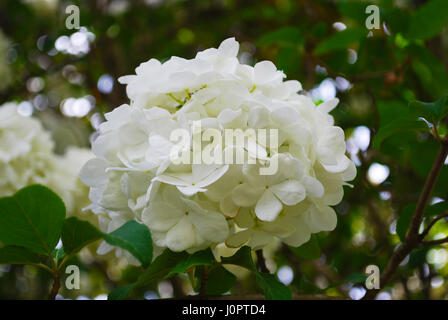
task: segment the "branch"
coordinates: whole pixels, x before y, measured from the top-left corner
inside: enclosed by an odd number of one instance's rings
[[[423,240],[429,232],[432,227],[433,227],[436,222],[446,217],[448,217],[448,211],[434,218],[424,230],[420,236],[420,238],[423,242]]]
[[[432,168],[429,174],[425,183],[424,188],[420,196],[415,210],[414,215],[411,221],[411,225],[406,239],[408,241],[415,241],[418,237],[418,231],[422,222],[423,218],[424,212],[428,204],[430,196],[434,188],[441,170],[447,157],[448,153],[448,138],[445,138],[442,142],[437,156]]]
[[[262,249],[258,249],[260,250],[256,250],[257,260],[257,265],[259,270],[264,273],[270,273],[266,265],[266,262],[263,255]]]
[[[396,271],[399,265],[412,250],[419,246],[422,242],[421,236],[418,232],[423,219],[424,212],[429,202],[430,196],[436,184],[437,180],[448,154],[448,136],[441,141],[441,145],[439,151],[427,178],[422,192],[419,197],[415,211],[411,221],[410,227],[405,240],[402,244],[393,254],[380,279],[380,283],[382,287],[386,286]],[[372,289],[367,292],[363,299],[373,299],[381,289]],[[431,244],[437,244],[444,239],[434,241],[430,241]]]
[[[429,241],[422,241],[422,245],[425,246],[437,245],[445,243],[448,243],[448,237],[446,237],[441,239]]]
[[[59,274],[54,274],[53,279],[53,283],[51,291],[49,296],[49,300],[55,300],[56,296],[57,295],[61,285],[60,280]]]
[[[202,268],[203,271],[201,281],[199,296],[203,299],[206,297],[206,287],[208,279],[208,271],[209,271],[204,265]]]

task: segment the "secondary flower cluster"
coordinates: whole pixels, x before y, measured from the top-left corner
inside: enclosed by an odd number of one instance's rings
[[[262,248],[277,238],[289,245],[298,246],[308,241],[312,233],[333,230],[336,225],[337,217],[331,206],[338,204],[343,196],[343,186],[357,175],[355,166],[347,157],[343,130],[334,125],[333,117],[329,113],[339,102],[335,99],[316,106],[310,98],[298,93],[302,88],[298,81],[284,81],[285,75],[269,61],[258,62],[254,67],[239,63],[237,56],[240,45],[233,38],[223,41],[218,49],[212,48],[198,53],[193,60],[174,57],[163,63],[153,59],[141,64],[136,70],[136,74],[119,78],[120,82],[126,84],[131,105],[122,105],[106,115],[106,121],[100,127],[100,133],[93,145],[95,158],[86,163],[81,172],[81,180],[90,187],[91,210],[100,215],[102,228],[110,232],[132,218],[150,227],[156,247],[192,252],[223,243],[234,248],[247,244],[255,249]],[[213,139],[202,137],[201,150],[209,148],[211,156],[232,151],[242,152],[247,161],[243,163],[173,163],[172,152],[174,147],[193,154],[195,128],[199,125],[202,131],[211,128],[223,133],[227,129],[277,130],[277,146],[266,141],[261,141],[250,135],[233,143],[216,144],[224,150],[216,150]],[[173,141],[172,132],[181,128],[190,133],[190,141]],[[274,174],[262,175],[260,168],[266,168],[274,161],[279,164]]]
[[[69,148],[64,155],[57,155],[53,152],[54,144],[49,132],[45,131],[38,119],[21,115],[18,111],[18,104],[11,102],[0,106],[0,197],[9,196],[25,186],[33,184],[41,184],[47,186],[61,196],[65,203],[68,214],[75,214],[80,215],[88,200],[88,189],[78,178],[79,172],[83,164],[93,157],[90,150],[75,147]]]

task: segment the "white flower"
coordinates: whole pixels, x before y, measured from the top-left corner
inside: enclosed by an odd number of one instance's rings
[[[308,96],[297,93],[302,89],[298,81],[284,81],[285,74],[268,61],[259,62],[253,67],[239,63],[237,56],[240,45],[233,38],[222,42],[218,49],[212,48],[198,53],[193,60],[174,57],[163,63],[153,59],[141,64],[136,70],[136,74],[119,78],[120,82],[126,84],[131,104],[122,106],[107,114],[93,149],[96,158],[87,162],[81,173],[81,178],[90,188],[91,209],[102,217],[106,229],[111,230],[124,221],[134,219],[148,226],[158,248],[192,252],[209,247],[225,244],[232,249],[246,244],[254,248],[262,248],[278,240],[296,247],[308,241],[312,233],[335,229],[337,218],[332,206],[340,202],[343,195],[343,186],[356,176],[356,168],[345,154],[344,131],[334,124],[334,119],[329,113],[338,103],[337,98],[316,106]],[[211,162],[194,162],[202,154],[196,148],[210,151]],[[243,163],[217,161],[233,154],[237,158],[242,155]],[[181,140],[172,140],[172,136],[179,128],[187,133]],[[263,136],[258,133],[263,132],[277,132]],[[233,133],[228,141],[225,134],[229,132]],[[175,161],[185,157],[191,161]]]
[[[191,167],[191,172],[181,172],[167,173],[156,177],[152,180],[176,186],[180,192],[187,196],[191,196],[199,192],[203,192],[207,191],[206,187],[215,182],[223,176],[228,169],[229,165],[211,165],[193,164]]]
[[[20,115],[17,103],[6,103],[0,107],[0,197],[12,195],[21,188],[33,184],[41,184],[47,186],[59,195],[63,200],[66,206],[68,215],[78,215],[90,219],[88,215],[82,213],[82,209],[87,205],[89,189],[79,180],[79,171],[86,161],[94,156],[90,150],[74,147],[70,147],[64,155],[56,155],[53,150],[54,143],[49,132],[45,130],[36,118]]]
[[[44,183],[46,178],[45,176],[46,168],[52,156],[53,142],[48,132],[43,129],[41,123],[36,119],[20,115],[17,110],[19,106],[15,103],[6,103],[0,107],[0,196],[7,196],[12,194],[21,188],[33,183]]]
[[[143,222],[152,227],[153,233],[157,234],[156,240],[156,244],[160,246],[167,247],[174,251],[181,251],[193,248],[200,248],[209,246],[212,243],[218,243],[222,242],[227,238],[229,229],[228,224],[224,216],[219,212],[207,209],[201,207],[200,201],[196,201],[183,197],[174,187],[166,186],[162,192],[161,196],[150,203],[143,213]]]
[[[45,185],[57,193],[64,201],[68,214],[87,219],[92,222],[92,216],[82,211],[88,204],[88,198],[89,188],[80,181],[79,177],[79,173],[84,164],[90,159],[93,158],[92,152],[88,149],[76,147],[69,147],[63,155],[53,155],[46,170],[46,178]]]
[[[259,175],[258,168],[254,165],[247,165],[244,171],[245,183],[239,185],[233,189],[232,198],[237,206],[246,207],[250,207],[255,206],[255,213],[260,220],[267,221],[274,221],[283,208],[283,204],[289,206],[295,205],[305,199],[306,195],[306,189],[299,181],[301,178],[301,165],[299,161],[288,155],[282,154],[276,154],[272,158],[279,158],[278,171],[275,175]]]

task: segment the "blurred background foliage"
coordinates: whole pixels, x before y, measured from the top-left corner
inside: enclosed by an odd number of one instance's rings
[[[86,1],[40,0],[0,0],[0,102],[19,100],[21,113],[38,116],[53,134],[59,153],[70,145],[88,147],[105,113],[128,101],[124,87],[117,82],[117,77],[133,73],[138,64],[153,57],[163,61],[174,55],[192,58],[198,50],[216,46],[224,39],[233,36],[241,43],[240,60],[248,64],[267,59],[272,61],[292,79],[297,79],[317,103],[336,97],[340,99],[339,107],[332,112],[338,125],[346,131],[348,152],[357,165],[358,173],[353,189],[347,188],[343,202],[337,206],[338,225],[336,230],[327,234],[317,234],[310,243],[296,250],[281,246],[265,252],[269,269],[298,294],[320,293],[337,297],[362,298],[365,266],[375,263],[382,271],[400,240],[397,225],[398,217],[416,202],[438,150],[438,143],[429,133],[397,132],[378,147],[373,148],[373,138],[380,128],[407,114],[409,101],[435,101],[448,93],[448,0],[380,0],[376,1],[286,0],[201,0],[195,1],[165,0],[92,0]],[[379,295],[379,299],[448,299],[448,248],[445,244],[414,250],[402,263],[390,284]],[[127,265],[121,260],[113,263],[86,250],[73,262],[81,267],[81,290],[62,289],[60,298],[102,298],[113,288],[133,281],[142,272],[141,268]],[[31,266],[0,266],[0,298],[40,298],[46,296],[51,282],[50,276]],[[192,291],[185,275],[155,284],[135,294],[135,298],[180,297]],[[444,165],[430,203],[442,203],[448,199],[448,166]],[[81,30],[69,30],[65,27],[66,7],[71,4],[79,5]],[[380,29],[367,30],[365,9],[370,3],[380,7]],[[240,273],[240,280],[233,291],[241,295],[256,291],[255,280]],[[448,236],[448,222],[442,219],[431,231],[427,239],[438,239]],[[441,134],[446,133],[446,122],[439,127]]]

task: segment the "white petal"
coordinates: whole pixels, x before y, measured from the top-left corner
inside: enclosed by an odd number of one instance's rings
[[[157,181],[176,186],[190,186],[191,184],[186,181],[186,174],[180,175],[182,174],[164,174],[156,177],[151,180],[153,181]]]
[[[281,71],[277,71],[277,69],[275,65],[270,61],[262,61],[257,63],[256,63],[254,67],[254,79],[256,84],[262,84],[275,80],[276,78],[280,78],[280,80],[283,76],[283,73]]]
[[[283,208],[282,204],[272,192],[268,190],[266,190],[258,201],[255,208],[255,212],[257,216],[260,220],[267,221],[272,221],[276,218]]]
[[[306,192],[304,187],[301,183],[296,180],[287,180],[279,184],[274,185],[269,188],[283,203],[289,206],[295,205],[303,200],[306,196]]]
[[[297,247],[309,241],[311,236],[310,230],[309,229],[306,224],[302,221],[300,221],[300,223],[294,225],[296,229],[294,233],[288,237],[287,238],[283,238],[282,241],[286,243],[288,245],[295,247]]]
[[[324,113],[328,113],[334,109],[337,105],[339,103],[339,99],[336,98],[329,100],[322,103],[316,109]]]
[[[229,167],[229,165],[223,165],[211,171],[209,175],[203,178],[199,181],[197,181],[196,185],[201,188],[206,187],[211,184],[215,182],[223,176],[227,171]],[[193,169],[194,171],[194,167],[193,165]]]
[[[244,183],[235,187],[232,192],[232,198],[236,205],[244,207],[249,207],[255,205],[259,199],[263,191],[264,190],[259,188],[255,188],[251,185],[246,183]]]
[[[145,209],[142,214],[142,219],[145,224],[152,230],[159,232],[165,232],[169,230],[178,223],[181,218],[185,215],[185,213],[172,207],[167,204],[160,201],[156,201],[151,203],[150,207]]]
[[[324,187],[320,181],[313,177],[309,176],[305,176],[302,180],[301,182],[302,182],[307,192],[308,193],[312,196],[317,198],[321,198],[324,194]]]
[[[195,245],[196,239],[195,234],[195,230],[193,225],[190,221],[186,215],[172,228],[169,231],[166,236],[166,245],[171,251],[177,252],[185,250]]]
[[[227,238],[229,231],[228,224],[225,217],[221,214],[217,212],[209,211],[211,212],[196,211],[194,212],[190,212],[188,216],[190,220],[193,224],[198,234],[203,238],[211,242],[216,243],[223,242]]]
[[[334,230],[337,224],[337,216],[333,208],[327,206],[322,208],[315,208],[309,211],[307,217],[306,221],[310,228],[313,233],[323,231],[330,231]]]
[[[231,196],[228,196],[220,201],[220,210],[228,217],[234,217],[238,214],[239,210],[239,206],[235,205],[233,201]]]
[[[252,236],[248,244],[252,249],[257,250],[264,247],[269,244],[273,242],[274,238],[273,236],[265,232],[261,231],[256,231]]]
[[[83,183],[91,187],[98,187],[106,184],[108,180],[108,176],[106,172],[107,166],[107,162],[104,160],[99,158],[95,158],[88,161],[83,167],[80,172],[80,178]]]
[[[218,51],[222,54],[231,57],[236,57],[238,53],[239,47],[239,43],[234,39],[236,38],[228,38],[222,42],[218,48]]]
[[[248,241],[253,233],[253,229],[248,229],[240,232],[235,233],[229,236],[225,243],[228,247],[235,248],[241,247],[243,245]]]
[[[351,161],[348,167],[342,174],[342,179],[345,181],[351,181],[356,177],[357,171],[355,164]]]
[[[290,224],[288,220],[282,219],[282,221],[277,221],[265,223],[263,225],[263,231],[267,232],[274,235],[282,238],[290,236],[295,230],[294,225]]]

